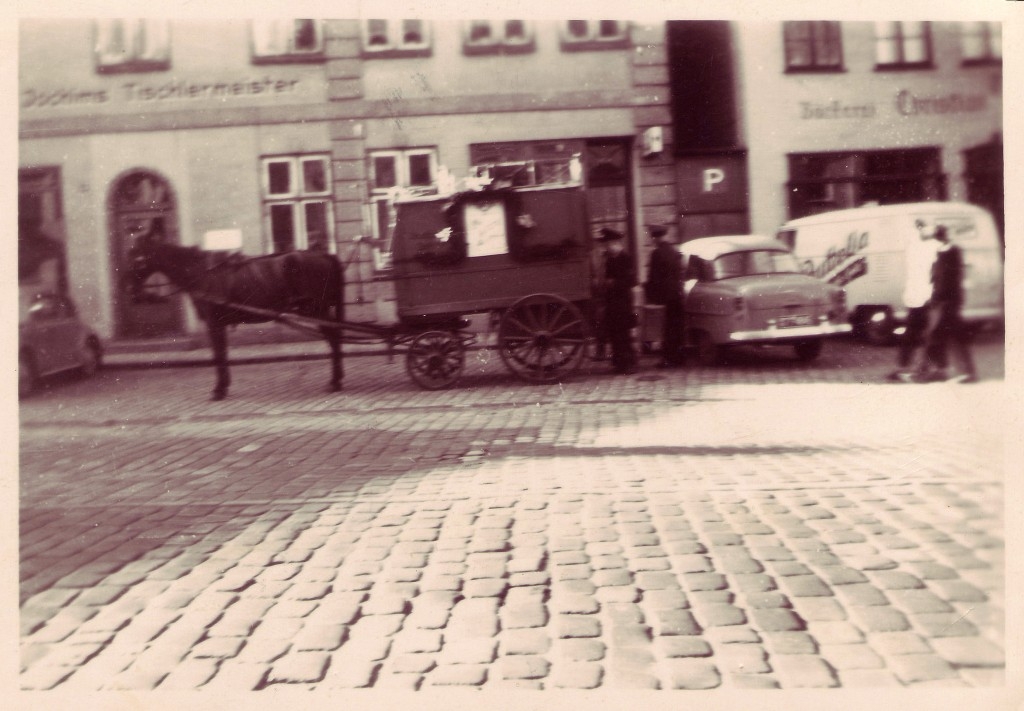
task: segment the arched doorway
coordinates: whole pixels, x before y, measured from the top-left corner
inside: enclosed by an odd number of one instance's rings
[[[155,274],[151,276],[142,298],[133,298],[125,291],[122,279],[128,268],[127,253],[136,237],[146,235],[178,244],[178,237],[175,200],[169,184],[164,178],[150,171],[136,170],[123,175],[114,183],[110,198],[113,290],[116,319],[116,331],[119,336],[133,338],[152,338],[182,333],[183,315],[182,298],[163,275]]]

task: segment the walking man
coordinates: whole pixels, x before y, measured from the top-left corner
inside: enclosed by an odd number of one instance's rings
[[[662,357],[657,367],[664,368],[682,366],[685,360],[684,345],[684,315],[682,291],[682,256],[676,248],[667,228],[661,225],[650,227],[650,233],[657,243],[656,248],[651,252],[648,273],[648,279],[645,290],[647,299],[652,303],[664,306],[663,320]]]
[[[956,380],[963,383],[973,383],[978,381],[976,368],[969,345],[971,334],[961,315],[964,298],[963,280],[964,268],[962,250],[950,240],[948,229],[940,224],[934,232],[939,245],[932,273],[932,291],[931,306],[934,325],[927,346],[928,362],[933,371],[925,375],[928,380],[943,380],[947,379],[948,351],[950,345],[957,353],[961,371]]]
[[[606,332],[611,346],[613,372],[620,374],[630,374],[636,371],[636,355],[632,341],[632,329],[635,324],[632,291],[637,282],[631,257],[625,252],[624,234],[609,228],[602,228],[600,241],[605,244],[606,252],[604,291],[604,316]]]
[[[924,344],[928,333],[930,314],[929,302],[932,296],[932,270],[938,245],[934,238],[934,230],[919,219],[916,223],[918,238],[909,240],[905,253],[905,286],[903,294],[903,301],[908,310],[905,328],[898,350],[897,369],[888,376],[889,380],[899,382],[913,382],[915,378],[912,362],[915,354]]]

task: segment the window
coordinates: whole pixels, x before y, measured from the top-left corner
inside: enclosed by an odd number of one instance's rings
[[[565,184],[579,184],[582,179],[581,153],[583,149],[582,143],[578,141],[474,144],[470,146],[472,166],[471,171],[476,177],[489,178],[497,185],[522,186]]]
[[[792,219],[826,211],[855,207],[869,203],[888,204],[946,199],[946,177],[942,172],[941,151],[937,148],[926,147],[913,149],[796,154],[789,155],[789,214]]]
[[[466,23],[464,37],[464,53],[469,54],[502,53],[521,53],[534,51],[534,35],[532,25],[524,20],[473,20]]]
[[[569,51],[620,48],[628,46],[628,34],[629,26],[627,22],[612,20],[569,20],[562,23],[560,32],[562,49]]]
[[[932,60],[932,49],[929,23],[917,21],[913,22],[885,21],[875,23],[876,68],[903,68],[930,67]]]
[[[368,168],[370,187],[371,213],[370,220],[374,238],[379,246],[375,250],[375,262],[378,269],[390,268],[392,253],[391,241],[395,218],[393,203],[398,194],[431,194],[437,191],[437,153],[435,148],[417,148],[413,149],[372,151],[368,157]]]
[[[253,61],[259,63],[289,61],[306,61],[322,59],[324,52],[324,44],[321,23],[313,19],[267,19],[253,21],[251,26]]]
[[[784,23],[785,58],[787,71],[834,71],[842,69],[842,51],[840,23],[833,21],[799,21]]]
[[[429,54],[430,40],[427,23],[423,20],[413,19],[392,20],[388,19],[370,19],[363,22],[362,33],[363,50],[365,54],[377,56],[422,56]]]
[[[264,199],[264,218],[267,232],[270,236],[269,251],[277,253],[298,250],[335,251],[331,199],[331,182],[329,157],[325,155],[269,156],[262,161],[262,183]]]
[[[156,71],[169,69],[170,62],[169,26],[166,20],[116,18],[96,21],[96,62],[97,70],[102,73]]]
[[[961,39],[963,58],[964,64],[996,63],[1001,62],[1002,57],[1001,30],[1001,22],[967,22],[962,24]]]

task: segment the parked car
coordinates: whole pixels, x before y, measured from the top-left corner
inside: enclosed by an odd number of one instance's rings
[[[847,291],[848,307],[855,332],[870,342],[886,344],[900,333],[907,311],[902,299],[905,277],[904,258],[908,240],[918,239],[917,222],[946,226],[952,239],[963,251],[965,267],[963,318],[967,322],[1000,324],[1003,319],[1003,261],[1002,244],[991,214],[978,206],[955,202],[925,202],[878,206],[874,205],[822,213],[788,222],[779,229],[778,238],[792,248],[803,272],[844,287]]]
[[[29,301],[19,324],[19,397],[26,397],[39,387],[41,379],[64,371],[77,370],[87,377],[94,374],[102,365],[102,349],[100,340],[95,332],[79,320],[75,305],[69,297],[51,293],[36,296]]]
[[[771,344],[791,346],[800,360],[811,361],[820,356],[825,338],[850,331],[844,289],[801,273],[797,261],[786,245],[772,238],[758,235],[698,238],[679,245],[685,264],[685,325],[688,345],[692,347],[700,364],[714,364],[725,347],[746,344]]]

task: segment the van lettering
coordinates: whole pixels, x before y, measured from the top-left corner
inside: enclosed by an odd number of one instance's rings
[[[853,231],[847,237],[846,243],[840,246],[834,246],[829,248],[821,262],[817,264],[810,260],[804,261],[802,267],[804,273],[827,281],[843,271],[848,265],[859,257],[869,244],[869,233]]]

